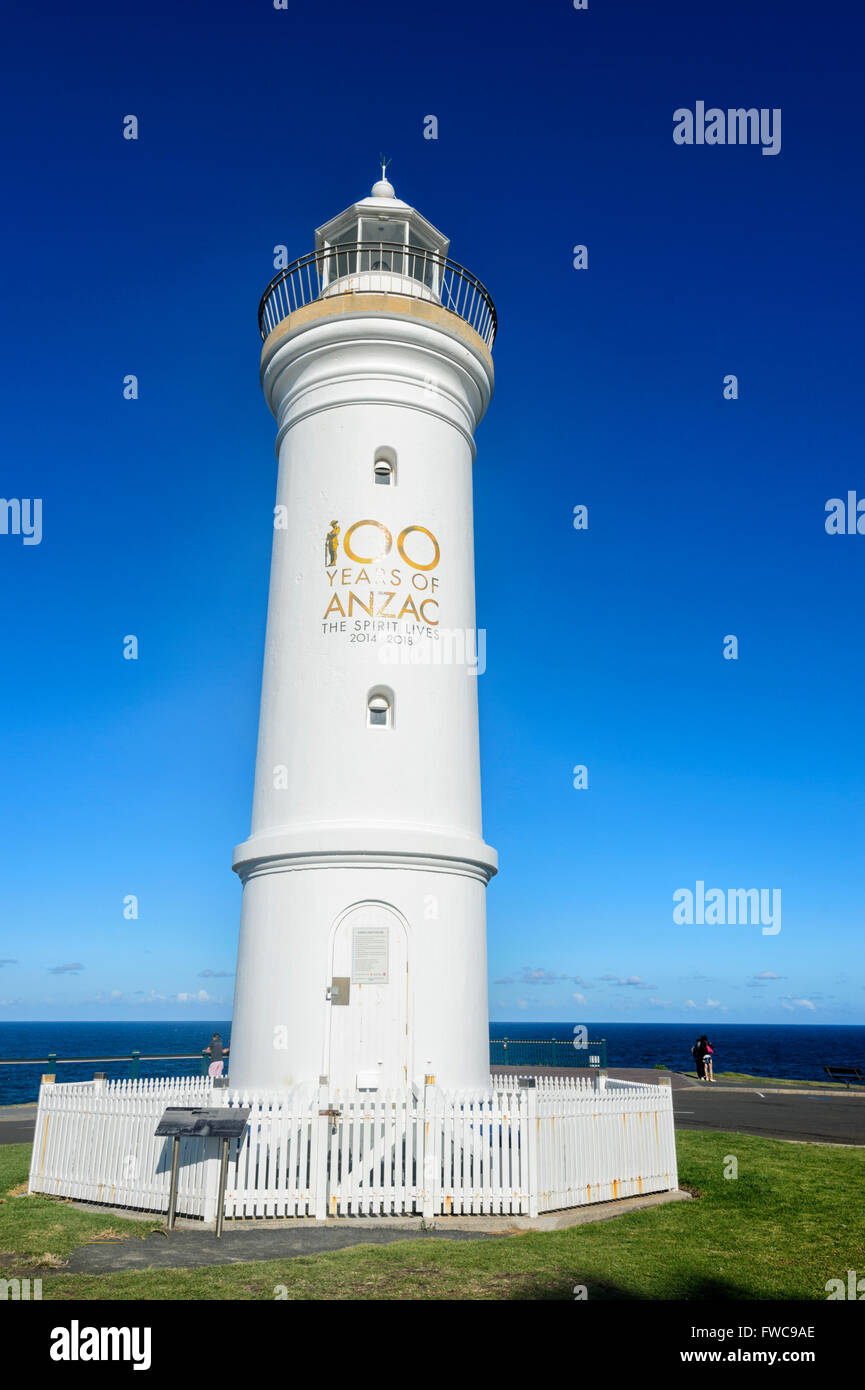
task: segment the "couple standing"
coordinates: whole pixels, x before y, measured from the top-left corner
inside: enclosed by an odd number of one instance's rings
[[[698,1080],[707,1080],[714,1083],[713,1066],[713,1048],[706,1035],[701,1035],[696,1041],[691,1051],[695,1062]]]

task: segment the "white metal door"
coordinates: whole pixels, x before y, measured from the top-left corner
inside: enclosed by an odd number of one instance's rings
[[[338,1003],[339,991],[333,991],[329,1015],[328,1075],[333,1086],[345,1088],[364,1087],[382,1088],[405,1085],[409,1077],[408,1035],[408,966],[406,929],[400,917],[382,904],[367,903],[350,910],[339,922],[333,940],[331,980],[348,981],[348,1003]]]

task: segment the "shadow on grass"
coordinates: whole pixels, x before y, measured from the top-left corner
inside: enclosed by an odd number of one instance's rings
[[[689,1283],[686,1290],[679,1294],[672,1294],[667,1298],[628,1289],[610,1282],[593,1279],[581,1283],[577,1274],[572,1284],[557,1280],[546,1287],[516,1288],[502,1296],[507,1300],[540,1301],[633,1302],[719,1302],[754,1301],[754,1292],[728,1280],[699,1278]]]

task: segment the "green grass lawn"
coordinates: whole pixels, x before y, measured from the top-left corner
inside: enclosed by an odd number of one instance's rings
[[[17,1268],[58,1265],[78,1246],[97,1239],[140,1238],[163,1222],[157,1217],[151,1222],[123,1219],[113,1211],[94,1214],[78,1210],[67,1201],[36,1194],[25,1196],[29,1171],[31,1144],[0,1145],[0,1219],[0,1265],[7,1266],[13,1262]]]
[[[479,1242],[414,1241],[385,1246],[364,1246],[317,1256],[205,1268],[90,1276],[43,1271],[43,1299],[140,1300],[273,1299],[278,1285],[289,1299],[573,1299],[574,1285],[586,1285],[590,1299],[825,1299],[825,1281],[865,1267],[865,1217],[859,1197],[865,1177],[865,1150],[795,1144],[735,1134],[684,1131],[677,1134],[681,1183],[700,1191],[698,1198],[560,1232],[532,1233]],[[7,1198],[0,1208],[0,1249],[6,1274],[38,1252],[60,1259],[78,1244],[113,1233],[140,1237],[150,1224],[80,1213],[66,1203],[42,1197]],[[12,1187],[26,1178],[29,1145],[0,1149],[4,1182]],[[738,1179],[723,1178],[727,1155],[738,1160]]]

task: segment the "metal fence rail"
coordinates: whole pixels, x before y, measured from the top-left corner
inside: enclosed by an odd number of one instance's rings
[[[87,1065],[95,1063],[126,1064],[130,1066],[130,1076],[138,1079],[140,1062],[149,1062],[199,1061],[201,1075],[206,1075],[211,1058],[204,1048],[200,1053],[186,1054],[143,1054],[134,1049],[130,1054],[108,1056],[60,1057],[54,1052],[43,1058],[0,1058],[0,1067],[21,1067],[38,1066],[47,1067],[50,1073],[57,1065],[66,1066]]]
[[[562,1068],[605,1067],[607,1063],[607,1052],[606,1039],[591,1041],[578,1048],[573,1041],[556,1039],[534,1040],[504,1039],[490,1041],[490,1065],[536,1066]]]
[[[490,349],[497,331],[497,317],[492,298],[479,279],[459,264],[426,249],[398,243],[364,241],[344,243],[307,254],[280,271],[269,284],[260,301],[258,319],[262,340],[300,308],[333,296],[363,293],[383,293],[424,300],[447,309],[472,327]]]
[[[603,1067],[607,1065],[606,1040],[588,1041],[584,1047],[575,1047],[572,1042],[560,1040],[518,1040],[506,1039],[490,1040],[490,1062],[492,1067],[505,1065],[565,1068]],[[61,1057],[54,1052],[43,1058],[0,1058],[0,1067],[40,1067],[52,1074],[57,1066],[86,1066],[94,1064],[129,1065],[129,1077],[136,1079],[141,1075],[140,1063],[193,1061],[199,1063],[198,1071],[202,1076],[206,1075],[211,1058],[206,1051],[189,1054],[146,1054],[134,1049],[130,1054],[109,1056]]]

